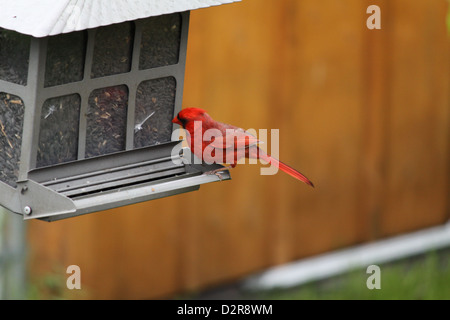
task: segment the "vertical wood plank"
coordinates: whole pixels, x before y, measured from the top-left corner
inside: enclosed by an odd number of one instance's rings
[[[304,190],[294,181],[285,181],[289,186],[289,198],[285,200],[289,205],[286,209],[289,213],[290,230],[296,235],[290,241],[294,246],[289,258],[302,257],[364,240],[366,236],[361,234],[358,230],[360,220],[356,200],[359,189],[359,181],[356,174],[360,168],[362,144],[362,89],[363,77],[361,70],[364,58],[361,54],[365,12],[359,1],[347,1],[345,6],[335,1],[300,1],[298,9],[298,16],[292,29],[303,31],[295,33],[298,44],[291,50],[295,50],[295,58],[292,64],[293,73],[291,82],[293,86],[290,95],[290,103],[285,105],[284,133],[286,137],[283,143],[285,149],[293,160],[313,181],[317,187],[311,192]]]
[[[393,14],[390,1],[377,1],[376,5],[380,6],[382,26],[380,30],[364,28],[364,46],[360,52],[364,56],[363,69],[364,82],[362,106],[363,117],[362,124],[363,144],[360,175],[361,181],[361,188],[359,193],[358,208],[361,219],[359,223],[359,231],[370,239],[376,239],[380,232],[380,213],[384,210],[385,198],[384,186],[386,174],[386,154],[389,135],[387,126],[390,113],[389,97],[390,97],[391,57],[392,20]],[[374,3],[369,1],[364,1],[365,8]]]
[[[444,222],[448,195],[448,164],[449,160],[448,139],[449,120],[448,115],[449,102],[448,91],[448,46],[449,42],[444,25],[446,10],[444,1],[419,1],[411,2],[399,0],[392,3],[394,19],[392,24],[391,63],[391,85],[389,127],[389,142],[387,152],[387,176],[385,181],[386,195],[386,209],[381,213],[382,235],[388,235],[411,230]]]

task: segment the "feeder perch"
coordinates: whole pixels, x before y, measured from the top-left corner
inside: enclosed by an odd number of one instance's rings
[[[42,1],[20,0],[10,1],[0,0],[0,135],[0,205],[28,219],[56,220],[196,190],[202,184],[220,180],[217,176],[203,174],[220,167],[219,165],[191,164],[189,150],[182,148],[178,137],[171,139],[174,126],[171,121],[181,109],[190,10],[234,2],[238,0],[183,0],[177,1],[155,0],[80,0]],[[221,179],[231,179],[226,170]]]

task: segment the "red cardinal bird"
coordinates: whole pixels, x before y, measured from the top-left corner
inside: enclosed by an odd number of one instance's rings
[[[197,157],[209,163],[218,162],[216,156],[219,151],[220,163],[229,163],[233,169],[236,165],[238,160],[243,157],[255,159],[261,159],[280,169],[295,178],[313,187],[313,183],[298,171],[267,154],[257,146],[260,141],[252,135],[246,132],[241,128],[213,120],[204,109],[197,108],[186,108],[179,112],[172,122],[180,125],[190,134],[187,134],[187,142],[190,148]],[[205,132],[210,129],[215,129],[210,140],[206,139]],[[197,146],[201,143],[201,147]],[[220,132],[220,135],[216,134]]]

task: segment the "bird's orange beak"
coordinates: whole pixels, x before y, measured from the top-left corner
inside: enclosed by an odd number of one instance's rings
[[[177,124],[181,126],[183,124],[179,121],[178,117],[174,117],[173,121],[172,119],[172,123],[173,123]]]

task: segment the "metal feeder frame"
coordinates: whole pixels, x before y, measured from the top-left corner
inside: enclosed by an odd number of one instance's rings
[[[47,37],[37,38],[30,36],[31,42],[27,82],[26,86],[6,81],[0,79],[0,91],[20,97],[25,105],[24,114],[20,164],[16,189],[0,180],[0,204],[15,213],[22,214],[24,219],[37,219],[52,221],[192,191],[197,190],[202,184],[221,180],[216,176],[203,173],[222,167],[218,165],[191,164],[192,155],[188,149],[182,148],[179,140],[146,147],[134,149],[134,136],[136,91],[140,83],[154,79],[169,77],[174,77],[176,81],[174,116],[181,110],[189,21],[189,11],[180,13],[181,17],[181,33],[178,63],[171,65],[139,70],[142,28],[140,20],[136,20],[130,72],[95,78],[88,77],[92,67],[95,33],[98,28],[87,30],[87,40],[83,80],[50,87],[44,87],[45,66],[47,53]],[[129,91],[128,98],[126,142],[126,150],[91,158],[85,159],[86,121],[84,114],[87,109],[89,96],[95,89],[115,86],[126,85]],[[40,168],[36,168],[37,151],[42,105],[48,99],[77,93],[81,98],[80,117],[77,160]],[[179,148],[181,154],[174,160],[182,160],[180,164],[175,164],[171,155],[173,148]],[[221,175],[223,181],[231,178],[228,171],[224,171]]]

